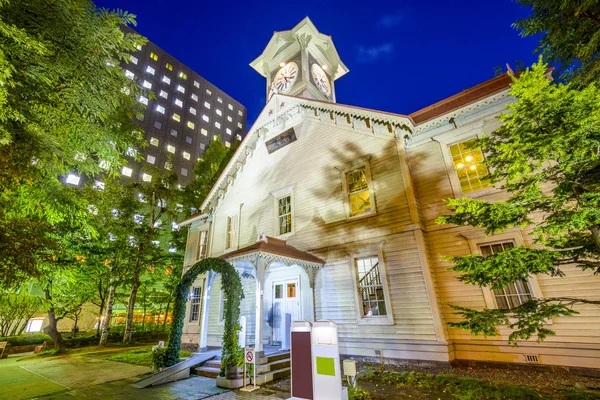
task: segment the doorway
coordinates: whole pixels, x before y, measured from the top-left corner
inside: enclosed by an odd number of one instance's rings
[[[285,322],[286,320],[285,315],[290,313],[290,322],[301,320],[300,303],[300,291],[298,277],[294,279],[288,279],[284,281],[279,281],[273,282],[272,291],[272,296],[273,302],[270,316],[273,330],[272,344],[282,344],[284,332],[286,332]]]

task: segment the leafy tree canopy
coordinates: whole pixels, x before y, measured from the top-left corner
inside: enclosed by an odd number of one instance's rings
[[[516,0],[522,5],[529,8],[533,11],[529,17],[516,22],[514,26],[524,37],[540,35],[540,41],[537,49],[544,57],[546,62],[555,62],[561,65],[566,78],[581,78],[582,83],[596,81],[600,78],[600,4],[595,0],[566,0],[562,1],[552,0]]]
[[[453,270],[461,273],[460,281],[498,289],[512,282],[524,279],[530,274],[563,275],[562,265],[571,265],[600,274],[600,89],[593,83],[583,88],[574,88],[575,83],[557,84],[548,79],[546,65],[540,61],[518,77],[514,77],[510,93],[517,101],[509,105],[507,111],[500,116],[503,126],[492,134],[474,142],[472,146],[481,147],[486,155],[485,164],[491,172],[486,178],[510,194],[508,200],[492,202],[468,197],[446,201],[454,213],[438,218],[438,223],[468,225],[485,229],[486,234],[494,234],[510,228],[534,225],[533,235],[539,248],[516,247],[488,257],[473,255],[447,258],[454,263]],[[452,325],[489,335],[498,334],[496,326],[511,321],[511,327],[515,329],[509,340],[514,343],[518,339],[528,339],[536,334],[540,341],[554,332],[544,328],[543,323],[548,318],[576,313],[571,307],[577,303],[600,304],[597,300],[581,298],[547,298],[533,300],[514,309],[478,311],[455,307],[466,320]]]
[[[44,257],[29,243],[20,243],[13,238],[36,240],[56,224],[65,223],[89,233],[94,231],[88,220],[87,204],[84,198],[75,194],[74,189],[61,183],[67,173],[76,171],[81,175],[91,176],[103,171],[110,175],[117,175],[127,149],[141,143],[141,131],[132,122],[134,113],[141,107],[134,97],[140,92],[136,84],[124,76],[120,63],[128,60],[129,54],[146,41],[138,35],[122,33],[121,24],[134,24],[134,16],[125,12],[111,12],[97,8],[90,0],[0,0],[0,155],[0,233],[0,247],[4,254],[12,254],[9,268],[3,262],[0,286],[16,285],[22,274],[36,276],[35,260]]]

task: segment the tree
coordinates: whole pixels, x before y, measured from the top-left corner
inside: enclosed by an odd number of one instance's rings
[[[546,62],[554,62],[559,64],[566,78],[576,78],[585,83],[596,81],[600,78],[600,5],[597,0],[571,0],[559,1],[537,0],[517,0],[521,5],[531,8],[532,12],[530,16],[515,23],[514,27],[520,31],[521,36],[541,36],[537,51],[543,55]]]
[[[197,163],[194,169],[194,180],[183,188],[182,195],[182,201],[185,206],[184,213],[186,217],[197,212],[200,206],[216,182],[240,144],[239,140],[231,148],[227,148],[220,140],[212,140],[203,156]]]
[[[113,175],[117,174],[126,150],[142,141],[144,135],[133,123],[132,118],[141,106],[135,99],[140,90],[136,83],[126,78],[119,63],[129,60],[129,54],[146,41],[137,34],[123,34],[119,26],[135,23],[134,16],[125,12],[111,12],[96,8],[90,0],[28,0],[22,1],[0,0],[0,124],[0,233],[0,248],[3,253],[14,255],[8,262],[2,262],[0,286],[14,286],[29,276],[39,277],[38,261],[43,260],[45,246],[22,245],[11,238],[18,237],[31,242],[60,223],[69,222],[73,228],[93,234],[93,227],[88,224],[87,204],[61,181],[71,172],[85,176],[92,176],[104,170]]]
[[[504,125],[489,136],[475,141],[474,146],[481,147],[486,155],[485,164],[491,172],[486,178],[509,193],[509,199],[492,203],[472,198],[451,199],[446,202],[454,213],[438,218],[438,223],[469,225],[485,229],[486,234],[493,234],[514,227],[534,226],[535,248],[515,247],[488,257],[473,255],[447,258],[454,263],[453,270],[461,273],[459,280],[468,283],[498,289],[518,280],[525,280],[529,275],[543,274],[560,277],[564,274],[564,266],[569,265],[600,274],[600,89],[593,83],[583,88],[574,88],[574,83],[556,84],[547,78],[547,66],[540,61],[514,79],[509,93],[517,99],[500,118]],[[515,308],[478,311],[462,307],[453,306],[466,320],[450,325],[470,330],[475,334],[498,335],[497,325],[507,325],[514,329],[509,339],[511,343],[534,336],[540,341],[555,333],[544,326],[545,321],[553,317],[578,314],[573,307],[580,304],[600,304],[598,300],[574,297],[553,297],[542,299],[533,299]]]
[[[20,335],[26,327],[28,320],[34,316],[42,307],[42,298],[22,292],[13,292],[0,290],[0,336],[11,336]]]

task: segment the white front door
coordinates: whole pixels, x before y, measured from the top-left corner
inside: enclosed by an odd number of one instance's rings
[[[272,309],[273,341],[281,343],[283,338],[283,334],[285,331],[285,315],[290,314],[291,318],[291,322],[296,321],[301,319],[300,310],[300,289],[298,283],[298,278],[289,280],[273,282],[273,304]]]

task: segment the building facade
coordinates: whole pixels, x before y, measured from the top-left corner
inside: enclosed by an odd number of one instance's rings
[[[573,267],[565,269],[566,277],[535,276],[499,291],[461,283],[441,257],[478,253],[489,255],[515,245],[531,245],[530,229],[515,229],[488,237],[478,228],[437,225],[434,219],[448,212],[444,199],[466,196],[494,201],[506,198],[507,194],[478,179],[486,174],[482,152],[464,147],[470,139],[491,133],[501,125],[497,118],[513,99],[509,96],[510,76],[502,75],[407,116],[336,104],[334,81],[348,72],[334,48],[331,37],[321,34],[308,18],[289,31],[276,32],[263,53],[251,65],[266,78],[269,95],[267,104],[201,207],[203,212],[181,223],[190,225],[184,270],[203,257],[222,257],[239,270],[245,292],[240,311],[246,322],[245,340],[258,350],[285,345],[286,320],[330,320],[337,323],[341,355],[375,361],[383,359],[401,363],[448,363],[455,360],[546,364],[590,368],[600,365],[600,313],[593,306],[578,306],[579,316],[547,321],[558,334],[541,343],[526,341],[515,347],[508,345],[508,329],[501,328],[501,336],[484,338],[446,325],[457,318],[449,303],[478,309],[515,306],[532,297],[582,295],[594,296],[600,287],[600,278]],[[182,344],[202,348],[222,345],[224,299],[219,276],[210,272],[195,279],[188,307]]]

